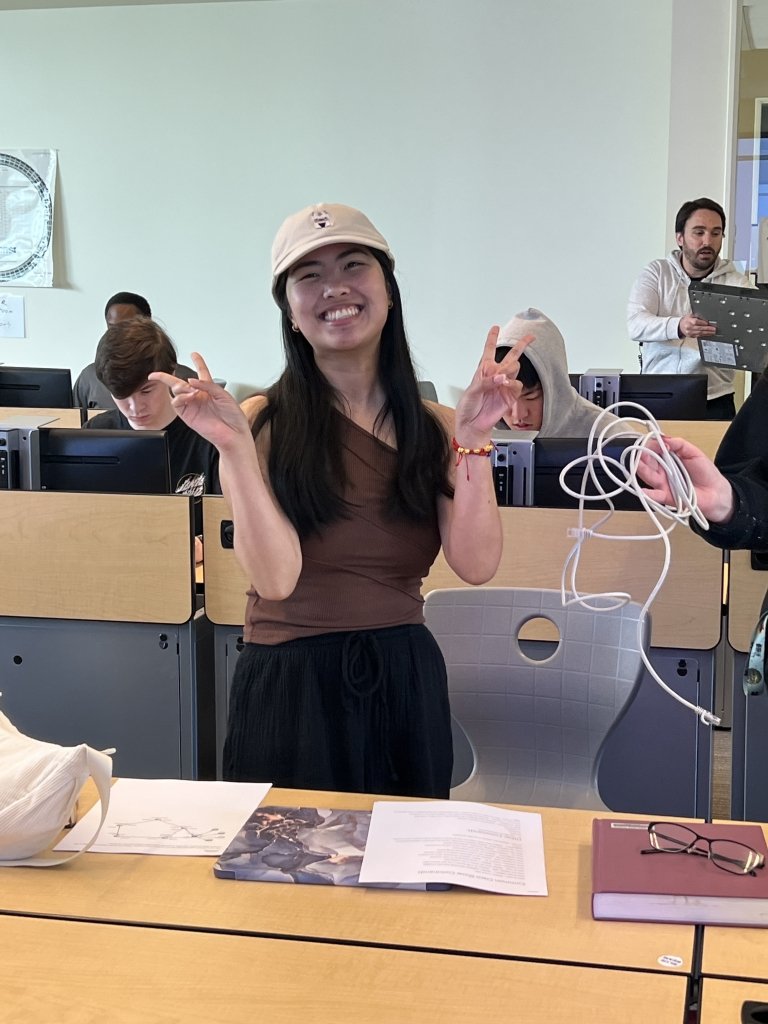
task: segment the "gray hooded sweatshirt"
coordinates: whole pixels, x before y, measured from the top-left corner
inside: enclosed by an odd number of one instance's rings
[[[533,335],[535,340],[525,349],[525,354],[534,367],[540,379],[543,392],[543,404],[542,425],[538,435],[544,437],[587,437],[594,422],[601,413],[601,409],[577,393],[570,383],[565,345],[562,335],[554,323],[538,309],[529,308],[517,314],[500,332],[497,347],[510,347],[527,335]],[[602,421],[604,425],[617,422],[617,417],[607,412]]]

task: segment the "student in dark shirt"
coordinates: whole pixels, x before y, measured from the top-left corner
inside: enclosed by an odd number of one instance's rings
[[[165,430],[168,436],[172,490],[198,498],[205,493],[221,493],[218,470],[218,453],[215,447],[190,428],[177,415],[171,403],[172,396],[167,386],[161,382],[147,379],[154,370],[173,374],[176,364],[176,353],[169,337],[155,322],[146,317],[135,317],[112,324],[101,339],[96,352],[95,369],[98,378],[113,398],[116,408],[94,417],[85,423],[86,428],[150,430]],[[202,531],[201,508],[199,501],[195,509],[195,532],[198,538]],[[202,550],[199,542],[196,546],[196,559],[200,560]]]
[[[95,363],[91,363],[82,370],[73,387],[73,398],[75,407],[88,409],[95,408],[108,410],[116,408],[113,397],[97,375]],[[139,294],[123,291],[111,296],[105,305],[104,316],[108,327],[121,321],[141,316],[149,318],[152,316],[149,301]],[[175,372],[176,376],[186,379],[197,374],[194,370],[182,364],[177,364]]]

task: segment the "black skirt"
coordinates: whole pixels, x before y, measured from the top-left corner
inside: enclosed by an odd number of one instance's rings
[[[324,634],[275,645],[246,644],[237,662],[230,698],[227,735],[224,752],[224,778],[233,781],[264,781],[281,787],[446,798],[449,794],[453,756],[445,663],[437,643],[424,625],[408,625],[377,630]]]

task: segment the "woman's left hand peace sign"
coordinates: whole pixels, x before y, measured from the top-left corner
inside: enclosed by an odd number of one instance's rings
[[[525,349],[534,339],[533,335],[527,335],[515,343],[501,362],[496,363],[494,358],[500,327],[494,326],[489,330],[480,362],[469,386],[463,394],[456,408],[455,423],[455,434],[460,443],[467,447],[478,447],[487,443],[491,432],[521,393],[523,384],[517,379],[520,364],[519,359]]]

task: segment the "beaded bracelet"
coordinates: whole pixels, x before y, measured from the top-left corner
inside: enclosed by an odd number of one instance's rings
[[[458,467],[461,463],[464,456],[474,455],[485,457],[490,457],[491,453],[495,448],[495,445],[491,442],[484,446],[477,448],[469,448],[461,446],[454,436],[452,439],[452,448],[459,454],[455,465]],[[469,479],[469,464],[467,461],[467,479]]]

